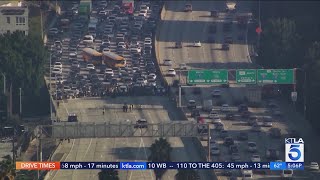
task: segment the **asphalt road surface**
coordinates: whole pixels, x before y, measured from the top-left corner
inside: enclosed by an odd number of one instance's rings
[[[250,2],[238,2],[237,7],[237,13],[233,15],[228,15],[224,13],[218,18],[209,17],[210,11],[214,9],[222,12],[226,8],[225,2],[205,1],[192,1],[193,12],[183,12],[185,2],[167,2],[165,15],[160,26],[156,44],[158,63],[162,65],[164,59],[170,59],[173,63],[172,67],[161,66],[161,72],[165,75],[169,68],[173,68],[178,69],[180,63],[186,63],[188,69],[232,69],[247,68],[254,67],[250,60],[248,46],[246,41],[247,37],[247,31],[240,30],[235,23],[232,29],[232,33],[224,33],[222,29],[223,22],[234,21],[237,14],[248,14],[250,11]],[[264,153],[266,149],[272,147],[280,150],[280,158],[284,161],[284,139],[274,139],[270,137],[268,132],[269,128],[263,128],[260,134],[251,132],[249,127],[239,118],[233,121],[222,119],[226,129],[232,137],[241,131],[249,132],[249,140],[256,142],[259,149],[259,154],[262,161],[266,161]],[[308,146],[312,144],[316,144],[311,137],[315,137],[315,133],[308,133],[307,129],[302,131],[300,127],[304,126],[309,127],[306,123],[302,123],[302,118],[287,105],[278,101],[285,116],[284,118],[274,118],[273,127],[278,127],[285,135],[291,128],[305,133],[301,135],[309,140]],[[185,93],[182,100],[182,106],[186,106],[187,100],[194,99],[200,107],[203,99],[211,99],[210,92],[218,87],[216,86],[206,87],[201,87],[201,91],[200,95],[194,95],[191,88],[184,88]],[[235,99],[241,99],[245,93],[246,88],[237,86],[230,86],[232,88],[222,89],[222,101],[232,106]],[[318,173],[303,171],[294,173],[296,178],[301,179],[316,179],[320,177]],[[251,153],[247,152],[246,143],[239,142],[241,161],[250,161]],[[280,172],[267,172],[267,175],[254,174],[254,179],[280,179]],[[225,35],[233,37],[234,43],[230,45],[230,51],[220,51]],[[221,156],[211,158],[214,161],[231,161],[227,148],[221,147]],[[259,116],[271,116],[268,110],[262,106],[262,108],[253,108],[250,111]],[[308,162],[318,160],[315,147],[308,147]],[[216,34],[208,33],[208,26],[214,23],[218,26]],[[216,139],[217,143],[222,145],[223,141],[219,138],[220,134],[214,131],[211,135]],[[166,77],[168,84],[172,83],[174,79],[179,79],[178,76],[174,77]],[[180,78],[182,84],[186,84],[186,78],[183,72]],[[192,47],[193,43],[200,41],[203,47]],[[174,48],[176,42],[182,42],[182,48],[178,49]],[[209,36],[213,36],[215,43],[207,43]],[[219,179],[228,179],[218,171]],[[245,38],[239,41],[239,35]],[[206,146],[205,141],[202,145]],[[224,114],[220,112],[223,118]]]
[[[83,98],[74,100],[70,100],[66,103],[60,103],[58,114],[61,120],[65,121],[68,113],[74,113],[78,114],[79,122],[110,122],[117,123],[130,121],[134,122],[142,117],[151,123],[155,123],[178,120],[181,118],[175,112],[175,106],[164,97],[118,97],[105,99],[97,98]],[[52,161],[115,161],[119,162],[124,161],[146,161],[149,154],[148,148],[153,143],[155,139],[149,138],[103,138],[101,139],[79,139],[71,140],[70,143],[64,141],[58,148],[52,158]],[[168,138],[173,150],[172,157],[173,161],[201,161],[197,153],[192,144],[186,144],[179,138]],[[81,179],[85,180],[90,179],[98,179],[98,170],[77,170],[73,171],[67,170],[53,171],[49,173],[46,179]],[[155,179],[153,171],[138,171],[119,171],[120,179]],[[121,108],[107,108],[104,116],[101,109],[107,105],[107,107],[120,107],[125,102],[136,105],[149,105],[147,109],[139,110],[135,109],[131,112],[124,113]],[[164,175],[164,179],[173,179],[177,171],[171,170]],[[203,177],[205,180],[210,178]]]

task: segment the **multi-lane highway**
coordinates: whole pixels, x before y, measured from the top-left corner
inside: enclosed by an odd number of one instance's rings
[[[69,100],[67,103],[62,103],[57,111],[62,120],[66,119],[68,113],[76,113],[79,118],[79,122],[109,122],[116,123],[132,121],[133,123],[140,118],[144,118],[150,123],[157,123],[169,121],[181,120],[179,116],[175,113],[176,107],[164,97],[120,97],[116,98],[110,98],[104,99],[98,98]],[[149,138],[103,138],[101,139],[79,139],[71,140],[70,143],[64,141],[58,148],[51,160],[68,161],[147,161],[149,153],[148,147],[153,143],[155,139]],[[169,142],[173,148],[172,157],[172,161],[201,161],[197,151],[192,144],[187,144],[179,138],[169,138]],[[90,179],[98,179],[98,170],[92,171],[82,170],[68,171],[62,171],[50,172],[46,179],[81,179],[85,180]],[[155,179],[153,171],[119,171],[120,179]],[[120,107],[125,103],[139,105],[147,105],[147,108],[141,110],[135,109],[131,112],[124,113]],[[168,171],[165,175],[164,179],[174,179],[175,171]],[[102,112],[103,107],[107,107],[104,116]],[[203,179],[211,179],[203,174]]]
[[[249,49],[247,43],[247,29],[243,30],[239,29],[236,22],[236,16],[240,14],[249,14],[251,9],[250,2],[237,2],[237,13],[224,13],[226,6],[225,2],[207,1],[192,1],[193,12],[184,12],[185,2],[167,2],[163,13],[162,20],[158,30],[158,37],[156,43],[158,63],[162,65],[164,59],[171,59],[173,64],[171,67],[165,66],[160,66],[162,73],[165,75],[169,68],[179,69],[179,64],[185,63],[188,69],[234,69],[254,67],[250,59]],[[249,126],[241,119],[231,120],[223,120],[224,126],[230,137],[236,137],[239,132],[247,132],[249,135],[249,140],[257,143],[258,151],[255,153],[260,155],[262,161],[266,161],[265,152],[267,148],[274,148],[279,149],[280,153],[279,158],[283,160],[284,154],[284,144],[283,139],[271,139],[268,130],[271,128],[262,128],[260,133],[255,133],[251,131]],[[220,101],[233,105],[235,99],[242,99],[245,94],[246,88],[235,85],[230,88],[222,89],[216,86],[206,87],[202,87],[200,95],[196,95],[192,93],[192,88],[185,88],[185,94],[182,100],[182,107],[186,106],[186,101],[191,99],[196,100],[197,104],[201,106],[202,101],[206,99],[212,99],[210,92],[214,89],[218,88],[222,90]],[[296,116],[294,122],[291,120],[296,113],[289,110],[288,105],[278,102],[286,117],[278,118],[273,118],[273,127],[279,128],[283,134],[287,134],[291,129],[300,130],[299,126],[295,125],[298,121],[301,127],[304,123]],[[222,146],[223,140],[220,133],[212,131],[212,136],[220,146],[220,156],[211,157],[213,161],[231,161],[228,148]],[[236,142],[239,146],[239,150],[242,161],[251,161],[251,153],[248,153],[246,142]],[[262,108],[253,108],[249,110],[259,116],[271,116],[263,101]],[[266,175],[254,174],[254,179],[267,179],[280,177],[280,172],[268,172]],[[232,36],[234,43],[230,45],[230,51],[225,51],[221,50],[221,46],[224,41],[224,36]],[[303,178],[316,179],[318,174],[305,172],[294,172],[296,177]],[[231,33],[223,32],[223,24],[230,21],[234,21]],[[308,148],[309,161],[317,159],[315,147]],[[217,29],[217,33],[208,33],[208,27],[216,23]],[[209,17],[211,10],[218,10],[220,13],[218,18]],[[175,77],[166,77],[166,81],[170,84],[176,79],[179,79],[178,75]],[[186,78],[183,72],[180,78],[182,84],[186,84]],[[193,47],[193,43],[200,41],[202,45],[201,47]],[[174,48],[176,42],[182,42],[182,48]],[[220,179],[228,179],[222,176],[222,172],[216,172]],[[215,43],[209,43],[208,39],[213,37]],[[311,136],[304,132],[301,135],[306,138]],[[312,137],[307,140],[312,142]],[[214,98],[214,103],[218,102]],[[207,114],[202,114],[205,118]],[[206,147],[206,142],[202,144]],[[242,175],[238,174],[238,177]]]

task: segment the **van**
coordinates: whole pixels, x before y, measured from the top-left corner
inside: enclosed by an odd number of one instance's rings
[[[207,112],[212,110],[213,106],[213,104],[212,100],[204,100],[203,103],[202,109],[203,111],[207,111]]]

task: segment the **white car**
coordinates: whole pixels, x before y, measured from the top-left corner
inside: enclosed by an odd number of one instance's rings
[[[83,42],[88,43],[93,43],[94,39],[95,38],[91,35],[85,35],[83,41]]]
[[[172,66],[172,61],[169,59],[164,59],[163,64],[165,66]]]
[[[220,149],[216,146],[211,146],[210,151],[212,156],[213,155],[219,155],[220,153]]]
[[[54,66],[52,67],[57,68],[63,69],[62,68],[62,63],[60,62],[55,62]]]
[[[222,122],[220,118],[221,117],[214,117],[213,119],[213,123],[218,124],[216,123],[221,123]]]
[[[149,79],[155,80],[157,76],[155,75],[157,74],[151,73],[146,77]]]
[[[319,164],[316,162],[311,162],[310,165],[309,169],[312,170],[319,170]]]
[[[217,89],[213,90],[211,93],[212,97],[220,97],[221,95],[221,90]]]
[[[254,162],[261,162],[261,159],[259,155],[257,154],[253,154],[251,157],[251,161]]]
[[[91,69],[95,69],[95,66],[92,64],[87,64],[87,67],[86,67],[89,71]]]
[[[139,11],[139,15],[147,16],[147,10],[143,10],[143,9]]]
[[[181,63],[180,65],[179,63],[179,69],[182,70],[187,70],[187,65],[185,63]]]
[[[167,73],[168,76],[176,76],[176,71],[173,69],[169,69]]]
[[[224,112],[228,112],[229,110],[229,105],[227,104],[223,104],[221,108],[221,111]]]
[[[147,86],[151,86],[155,87],[156,85],[156,80],[150,79],[149,79],[147,84],[149,85]]]
[[[126,47],[125,43],[123,42],[119,42],[118,44],[118,48],[122,48],[125,49]]]
[[[255,152],[257,150],[257,146],[255,142],[248,142],[248,151],[251,152]]]
[[[143,78],[137,78],[136,82],[140,84],[146,85],[147,84],[147,80]]]
[[[62,69],[60,68],[53,68],[52,71],[53,74],[62,74]]]
[[[114,73],[112,69],[110,68],[106,68],[105,70],[105,74],[112,76],[114,76]]]
[[[200,41],[198,42],[194,42],[193,46],[196,47],[201,47],[202,46]]]

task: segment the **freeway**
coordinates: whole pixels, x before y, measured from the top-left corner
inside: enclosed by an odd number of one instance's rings
[[[116,98],[108,98],[104,99],[98,98],[85,98],[70,100],[66,103],[62,103],[58,110],[58,115],[62,121],[66,120],[68,113],[74,113],[78,114],[79,122],[110,122],[117,123],[131,121],[135,122],[138,119],[143,118],[147,119],[149,123],[155,123],[168,121],[181,120],[181,117],[175,113],[176,107],[164,97],[118,97]],[[53,161],[136,161],[146,161],[149,153],[148,149],[155,139],[149,138],[104,138],[100,139],[79,139],[71,140],[69,144],[67,141],[62,142],[52,157]],[[200,161],[192,144],[188,144],[179,138],[169,138],[169,142],[173,148],[172,157],[173,161]],[[53,171],[49,173],[46,179],[98,179],[98,170],[76,170],[74,171],[67,170],[63,171]],[[120,179],[155,179],[154,175],[152,171],[120,171],[119,174]],[[123,112],[121,106],[125,102],[136,105],[149,105],[146,109],[139,110],[135,109],[131,112]],[[167,179],[174,179],[175,171],[168,171],[163,178]],[[102,112],[103,107],[107,107],[104,116]],[[203,177],[205,180],[210,178]],[[188,154],[194,154],[192,157]]]
[[[161,66],[164,59],[170,59],[173,63],[173,67],[160,66],[161,70],[164,75],[169,68],[178,69],[180,63],[185,63],[188,69],[224,69],[247,68],[255,66],[251,62],[249,54],[249,48],[246,41],[247,31],[242,31],[234,24],[232,30],[232,36],[235,43],[230,45],[230,51],[224,51],[220,50],[224,35],[222,22],[234,21],[234,15],[228,15],[224,13],[218,18],[209,17],[210,11],[215,9],[223,13],[226,6],[224,2],[206,1],[192,1],[193,12],[183,12],[185,2],[167,2],[161,24],[158,30],[159,32],[156,44],[158,61]],[[260,155],[262,161],[266,160],[265,151],[268,148],[275,148],[280,150],[280,160],[284,156],[283,139],[275,139],[271,138],[268,132],[269,128],[262,128],[260,133],[255,133],[250,130],[243,120],[239,119],[231,121],[223,119],[225,127],[231,137],[235,137],[240,132],[248,132],[250,141],[256,142],[259,151],[255,153]],[[287,134],[290,129],[300,130],[301,134],[308,142],[308,162],[318,160],[319,156],[316,154],[318,147],[310,147],[311,144],[315,146],[315,142],[311,143],[317,136],[313,133],[306,133],[312,131],[308,124],[301,121],[301,117],[291,110],[289,105],[279,101],[277,102],[285,115],[285,118],[277,118],[273,117],[273,126],[281,129],[282,134]],[[191,99],[196,100],[198,106],[200,106],[203,99],[211,99],[210,93],[216,86],[206,87],[201,87],[201,92],[197,95],[191,92],[193,88],[185,88],[185,94],[182,102],[183,108],[186,104],[186,101]],[[231,88],[223,89],[220,99],[225,103],[234,104],[235,99],[242,99],[246,89],[238,86],[232,86]],[[246,143],[235,141],[239,146],[239,150],[242,161],[250,161],[250,155],[247,151],[247,147]],[[227,147],[220,147],[220,156],[213,157],[212,160],[217,161],[231,160]],[[249,2],[240,1],[237,5],[237,13],[245,14],[249,14],[250,10]],[[305,171],[294,173],[297,178],[308,179],[316,179],[320,176],[316,173],[311,173]],[[261,116],[271,116],[264,102],[261,109],[255,108],[249,109],[253,113]],[[254,179],[272,179],[279,178],[280,172],[272,173],[266,175],[254,174]],[[217,31],[214,35],[207,32],[209,24],[217,24]],[[222,146],[221,135],[213,130],[212,137]],[[170,84],[179,77],[166,77],[167,82]],[[201,41],[202,47],[193,47],[192,44],[197,41]],[[182,48],[178,49],[174,48],[176,42],[182,42]],[[214,37],[216,43],[208,43],[207,40],[210,36]],[[220,179],[228,179],[220,172],[216,172]],[[185,74],[182,73],[181,79],[181,83],[185,85]],[[246,37],[241,40],[238,39],[239,35]],[[309,130],[298,128],[302,126]],[[205,147],[206,143],[202,142]],[[191,114],[187,113],[188,117]]]

